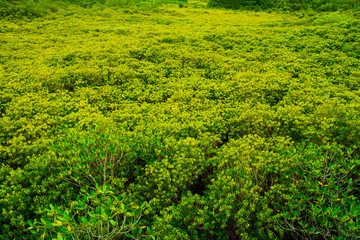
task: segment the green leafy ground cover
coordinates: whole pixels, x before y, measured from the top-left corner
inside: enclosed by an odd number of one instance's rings
[[[295,11],[307,9],[310,9],[318,11],[333,11],[351,9],[355,9],[360,10],[360,0],[285,0],[287,1],[281,0],[209,0],[209,5],[216,7],[222,7],[234,9],[251,9],[255,10],[276,9],[285,9],[291,11]]]
[[[71,6],[37,19],[0,20],[0,162],[0,239],[39,239],[41,234],[45,239],[94,239],[91,230],[105,239],[139,238],[174,239],[353,239],[360,237],[359,165],[360,121],[360,21],[355,13],[300,13],[296,15],[185,8],[171,5],[152,10],[132,8],[116,9],[95,5],[92,9]]]

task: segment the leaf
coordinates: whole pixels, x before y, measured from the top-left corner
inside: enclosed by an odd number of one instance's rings
[[[84,224],[87,224],[88,222],[86,218],[84,217],[81,218],[81,219]]]
[[[58,240],[63,240],[63,237],[60,232],[58,232],[57,237]]]
[[[126,215],[129,217],[133,217],[134,215],[134,213],[126,212]]]
[[[117,223],[113,220],[110,220],[110,223],[114,226],[116,226]]]

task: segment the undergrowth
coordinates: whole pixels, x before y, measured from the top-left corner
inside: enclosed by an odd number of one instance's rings
[[[359,167],[360,111],[360,41],[360,21],[352,12],[317,13],[306,11],[294,14],[202,9],[202,2],[190,2],[188,7],[171,4],[153,8],[125,8],[105,7],[110,1],[87,8],[73,5],[57,9],[41,18],[0,19],[0,239],[80,239],[98,236],[110,239],[288,239],[355,239],[360,237]]]

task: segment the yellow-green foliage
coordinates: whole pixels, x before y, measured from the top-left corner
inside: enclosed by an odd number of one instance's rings
[[[151,206],[140,222],[151,230],[146,233],[160,239],[261,239],[274,238],[349,239],[360,235],[359,161],[360,117],[360,22],[354,15],[337,13],[308,16],[200,9],[166,5],[155,10],[137,9],[117,9],[96,5],[92,8],[69,7],[33,20],[0,20],[0,210],[0,239],[39,238],[28,231],[26,222],[42,218],[34,213],[56,203],[64,209],[75,200],[81,188],[94,189],[97,184],[110,186],[116,195],[137,206],[146,201]]]

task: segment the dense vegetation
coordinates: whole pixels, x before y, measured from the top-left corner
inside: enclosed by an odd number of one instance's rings
[[[215,7],[222,7],[236,9],[252,9],[256,10],[275,9],[280,9],[294,11],[302,10],[306,9],[310,9],[318,11],[334,11],[348,9],[360,9],[360,0],[209,0],[209,5]]]
[[[59,0],[55,1],[51,0],[0,0],[0,17],[17,17],[26,16],[31,18],[43,16],[51,12],[56,12],[70,4],[75,4],[79,6],[87,8],[95,5],[99,5],[109,7],[117,7],[126,8],[135,6],[150,9],[157,7],[163,4],[176,3],[181,7],[189,1],[185,0]],[[295,11],[304,10],[327,11],[333,11],[353,9],[360,10],[360,0],[277,0],[199,0],[201,1],[195,4],[197,7],[202,6],[206,3],[210,7],[218,7],[234,9],[257,10],[268,10]]]
[[[287,14],[194,8],[205,6],[205,2],[190,2],[182,9],[179,4],[155,8],[140,7],[122,8],[107,7],[107,1],[84,8],[77,5],[63,5],[40,18],[0,18],[0,239],[102,239],[311,239],[355,239],[360,237],[360,148],[360,26],[359,13],[355,11],[324,13],[309,11]]]
[[[178,3],[181,7],[185,3],[187,3],[187,0],[55,0],[57,1],[51,0],[0,0],[0,17],[8,17],[12,18],[25,17],[31,18],[40,17],[52,12],[56,12],[65,7],[71,5],[75,5],[87,8],[91,7],[95,5],[99,5],[109,7],[127,8],[132,7],[140,7],[149,9],[153,9],[165,3]]]

